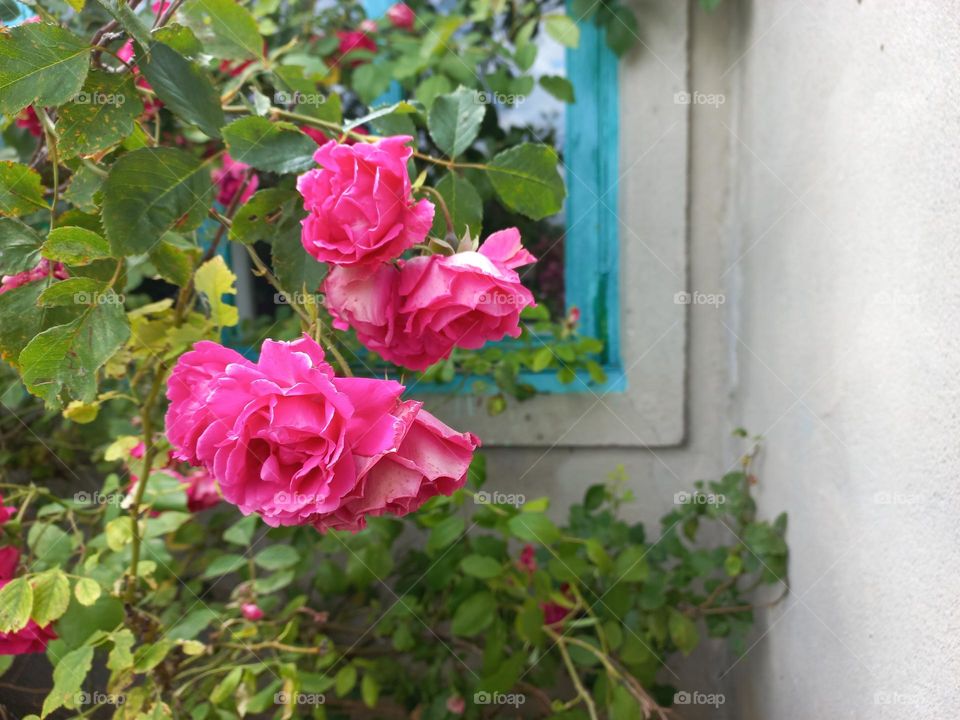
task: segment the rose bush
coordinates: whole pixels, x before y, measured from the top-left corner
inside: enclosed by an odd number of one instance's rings
[[[425,2],[397,3],[380,19],[367,18],[353,1],[318,10],[313,4],[185,0],[152,4],[40,0],[30,22],[0,29],[0,111],[5,119],[0,174],[0,373],[5,381],[0,416],[0,711],[25,716],[148,718],[497,716],[483,698],[498,694],[532,699],[528,715],[570,719],[664,714],[671,692],[656,677],[672,653],[693,651],[701,631],[741,643],[752,620],[749,589],[783,582],[785,520],[759,521],[750,494],[749,461],[695,496],[723,496],[725,504],[683,503],[668,517],[657,543],[617,515],[627,496],[621,480],[592,487],[562,528],[549,517],[547,499],[526,499],[508,478],[487,486],[479,437],[444,423],[411,394],[418,384],[476,377],[472,389],[493,413],[532,394],[521,372],[554,372],[563,382],[603,380],[600,342],[577,333],[578,312],[538,285],[534,234],[548,255],[560,239],[546,230],[566,197],[557,152],[528,129],[508,128],[487,93],[523,94],[537,84],[569,102],[574,95],[566,80],[532,73],[541,32],[573,49],[580,31],[559,3],[460,3],[455,14]],[[619,2],[579,11],[607,28],[610,45],[622,52],[632,17]],[[744,540],[707,549],[692,546],[700,522],[722,520]],[[266,288],[276,299],[270,313],[240,321]],[[378,100],[393,86],[409,98],[390,105]]]

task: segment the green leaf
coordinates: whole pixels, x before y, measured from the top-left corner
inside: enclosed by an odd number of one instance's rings
[[[463,518],[455,515],[446,518],[433,527],[430,533],[427,543],[427,550],[430,552],[436,552],[448,546],[455,541],[463,532],[465,528],[465,522]]]
[[[299,201],[299,195],[295,191],[276,188],[271,188],[258,191],[236,211],[229,233],[230,240],[248,244],[260,241],[271,241],[275,235],[285,227],[289,229],[292,225],[289,221],[284,223],[283,215],[289,204]]]
[[[510,519],[508,525],[511,534],[520,539],[545,545],[558,541],[561,536],[559,529],[546,515],[535,513],[523,513]]]
[[[558,158],[554,149],[545,145],[529,143],[525,143],[498,153],[489,164],[486,172],[499,197],[506,207],[535,220],[539,220],[560,211],[566,193],[562,179],[557,169]]]
[[[223,135],[231,157],[261,170],[285,174],[303,172],[314,165],[313,156],[317,148],[316,143],[291,123],[283,122],[274,122],[262,117],[248,116],[232,122],[223,129]]]
[[[71,535],[54,524],[38,522],[31,526],[27,539],[27,544],[34,556],[34,566],[37,570],[65,563],[72,553],[73,549],[73,539]]]
[[[474,636],[484,631],[492,623],[496,610],[496,600],[490,592],[482,591],[469,597],[458,606],[452,618],[451,631],[454,635],[469,637]]]
[[[193,245],[180,241],[179,236],[168,232],[150,252],[149,256],[157,271],[165,280],[179,286],[186,286],[189,282],[194,270],[194,265],[199,254],[199,250]]]
[[[453,219],[454,231],[457,236],[462,236],[469,227],[472,238],[479,236],[481,230],[483,214],[483,203],[478,193],[469,181],[448,171],[437,184],[435,189],[441,194]],[[439,208],[435,214],[434,223],[437,234],[443,236],[447,232],[445,218]]]
[[[548,35],[564,46],[570,48],[577,48],[579,44],[580,34],[579,28],[574,20],[566,15],[548,15],[543,20]]]
[[[690,654],[697,645],[699,641],[699,633],[692,619],[680,612],[671,609],[668,622],[669,633],[671,639],[676,646],[685,656]]]
[[[249,546],[258,525],[258,519],[256,515],[250,515],[238,521],[223,534],[223,539],[228,542],[243,546]]]
[[[429,110],[431,108],[437,97],[450,92],[453,89],[452,84],[446,76],[441,74],[434,74],[422,81],[417,87],[415,91],[415,97],[420,102]]]
[[[351,663],[344,666],[338,671],[335,677],[334,688],[336,693],[339,697],[343,697],[351,692],[356,683],[357,673],[356,666]]]
[[[133,132],[135,119],[143,113],[143,104],[130,73],[118,74],[94,70],[90,73],[81,91],[69,102],[60,107],[56,127],[60,139],[58,147],[64,157],[93,154],[117,144]]]
[[[102,591],[99,583],[91,578],[82,577],[77,580],[74,590],[74,593],[78,602],[85,606],[90,606],[94,604],[100,596]]]
[[[195,63],[188,60],[164,43],[152,42],[147,53],[141,52],[142,58],[139,64],[141,71],[166,107],[185,121],[196,126],[210,137],[217,138],[225,121],[219,94],[206,73]]]
[[[368,105],[373,102],[387,91],[392,80],[392,73],[389,66],[384,63],[377,62],[363,64],[355,69],[351,78],[353,89],[363,103]]]
[[[617,558],[614,564],[614,575],[618,582],[643,582],[648,578],[650,569],[645,556],[647,552],[642,546],[632,546],[625,549]]]
[[[143,673],[152,669],[161,663],[174,646],[174,642],[168,639],[163,639],[153,643],[140,646],[134,654],[135,658],[134,667],[137,672]]]
[[[103,224],[114,255],[134,255],[150,251],[167,231],[176,227],[179,231],[196,229],[206,217],[213,198],[213,190],[208,165],[184,151],[170,148],[143,148],[124,155],[113,165],[103,187]]]
[[[34,596],[31,617],[39,626],[43,627],[60,618],[66,611],[69,605],[71,594],[69,580],[60,568],[52,568],[35,577],[33,585]]]
[[[32,269],[39,263],[42,238],[31,228],[18,220],[7,218],[0,218],[0,275],[11,275]]]
[[[440,96],[435,99],[428,116],[428,128],[431,136],[439,148],[452,158],[460,155],[471,145],[478,135],[486,109],[477,92],[462,86],[452,93]]]
[[[113,647],[109,654],[107,662],[107,668],[114,671],[123,670],[132,667],[134,663],[134,658],[131,651],[134,645],[135,639],[131,631],[124,627],[113,635]]]
[[[16,217],[48,208],[43,196],[43,190],[39,173],[27,166],[13,161],[2,161],[0,165],[0,216]]]
[[[25,23],[0,33],[0,114],[13,115],[29,105],[60,106],[80,91],[88,70],[90,48],[86,42],[59,25],[44,23]]]
[[[534,355],[531,364],[531,369],[535,372],[540,372],[546,369],[551,363],[554,357],[553,351],[548,347],[541,347]]]
[[[189,0],[183,7],[183,12],[189,20],[190,27],[202,43],[206,52],[218,58],[241,60],[262,56],[264,43],[257,26],[256,21],[250,11],[234,0]]]
[[[33,590],[26,578],[21,577],[8,582],[0,591],[0,633],[17,632],[28,624],[33,603]]]
[[[156,40],[164,43],[185,57],[196,58],[203,52],[203,46],[192,30],[186,26],[175,23],[170,23],[152,32],[153,36]]]
[[[246,559],[242,556],[235,554],[225,554],[218,557],[208,564],[201,576],[203,579],[218,577],[235,572],[247,564]]]
[[[621,57],[629,51],[639,39],[637,19],[633,11],[624,5],[617,5],[611,9],[612,19],[606,24],[607,34],[607,43],[617,56]]]
[[[225,304],[222,298],[223,294],[236,295],[236,288],[234,284],[237,278],[228,268],[222,256],[218,255],[201,265],[195,273],[194,283],[197,290],[205,295],[210,308],[211,320],[219,327],[232,327],[236,325],[239,319],[237,307]]]
[[[561,76],[544,75],[540,77],[539,81],[542,87],[553,96],[562,101],[568,103],[575,103],[575,93],[573,84],[565,78]]]
[[[44,701],[41,716],[45,717],[60,707],[75,708],[75,700],[92,665],[94,649],[91,645],[85,645],[64,655],[57,663],[53,673],[53,688]]]
[[[491,579],[500,575],[503,571],[502,565],[493,558],[481,555],[474,554],[466,556],[461,562],[461,567],[465,574],[484,580]]]
[[[117,517],[107,523],[105,527],[105,534],[108,547],[115,552],[120,552],[124,546],[132,541],[133,533],[130,519],[126,517]]]
[[[280,544],[267,547],[256,554],[254,560],[257,565],[268,570],[278,570],[287,568],[293,566],[300,560],[300,556],[296,549],[289,545],[278,545]]]
[[[130,328],[120,298],[111,290],[100,295],[100,300],[86,309],[81,316],[66,324],[55,326],[37,335],[20,353],[19,360],[23,381],[30,392],[44,399],[48,405],[55,405],[62,389],[66,389],[72,398],[90,402],[95,398],[97,389],[97,372],[129,338]]]
[[[50,260],[62,262],[74,266],[84,266],[96,260],[111,257],[111,250],[108,242],[98,234],[84,228],[73,226],[63,226],[51,231],[41,249],[41,255]]]
[[[368,708],[374,708],[377,704],[380,692],[380,688],[379,684],[374,676],[368,672],[364,674],[361,683],[361,696],[364,703]]]
[[[275,274],[285,291],[295,293],[300,292],[304,287],[308,293],[316,291],[326,274],[327,265],[318,262],[306,252],[300,238],[299,224],[294,224],[298,215],[289,215],[284,218],[284,229],[272,239],[272,262]]]
[[[86,165],[81,165],[72,175],[62,197],[85,213],[98,213],[99,199],[95,197],[102,186],[104,178]]]

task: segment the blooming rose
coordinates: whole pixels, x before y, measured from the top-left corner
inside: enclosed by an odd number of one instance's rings
[[[398,2],[391,6],[386,12],[386,16],[393,26],[399,29],[412,29],[415,21],[415,13],[406,3]]]
[[[224,154],[222,167],[212,171],[212,179],[217,188],[217,201],[226,206],[230,206],[238,195],[237,204],[246,203],[257,189],[259,184],[259,177],[254,173],[250,175],[249,179],[244,185],[244,177],[250,166],[242,162],[235,160],[228,154]]]
[[[406,164],[412,153],[407,136],[395,136],[372,143],[348,145],[331,141],[318,148],[314,157],[322,168],[308,171],[298,179],[297,187],[304,200],[304,207],[309,214],[302,222],[302,243],[307,252],[319,261],[345,265],[373,266],[393,259],[425,238],[433,222],[435,206],[426,199],[415,202],[411,196],[411,184]]]
[[[478,251],[468,251],[449,256],[421,256],[401,263],[400,270],[385,264],[370,274],[345,268],[333,268],[323,284],[327,306],[338,329],[354,328],[361,343],[391,362],[415,370],[423,370],[449,355],[455,346],[474,349],[507,336],[516,337],[520,334],[519,319],[522,308],[535,304],[532,295],[522,284],[514,268],[536,261],[522,246],[518,229],[511,228],[490,235]]]
[[[256,364],[213,342],[201,342],[179,359],[168,383],[167,435],[180,458],[204,466],[218,481],[224,498],[246,514],[257,512],[270,526],[312,524],[320,529],[361,529],[367,515],[406,514],[436,494],[449,494],[463,485],[472,455],[479,442],[472,434],[455,432],[422,409],[419,402],[400,400],[404,387],[393,381],[359,378],[336,378],[316,341],[306,336],[294,342],[265,341]]]
[[[60,263],[51,263],[46,259],[41,259],[37,266],[30,270],[25,271],[12,275],[7,275],[0,277],[0,294],[17,288],[27,284],[44,278],[51,274],[58,279],[65,279],[69,276],[65,267]]]
[[[336,34],[339,39],[338,54],[336,62],[338,65],[343,57],[356,50],[367,50],[375,54],[377,49],[377,45],[374,39],[369,36],[368,32],[370,28],[369,27],[356,31],[337,31]],[[363,64],[367,60],[356,59],[351,62],[351,68]]]
[[[26,626],[16,631],[7,633],[0,633],[0,655],[15,655],[44,652],[49,641],[57,637],[50,626],[40,627],[34,620],[29,620]],[[0,547],[0,589],[14,578],[20,561],[20,553],[14,546]],[[0,524],[6,523],[15,512],[15,508],[3,505],[3,498],[0,496]]]

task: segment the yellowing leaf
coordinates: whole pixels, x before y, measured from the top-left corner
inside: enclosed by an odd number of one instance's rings
[[[238,311],[236,307],[226,304],[221,297],[225,294],[236,295],[236,276],[230,271],[222,257],[218,255],[205,263],[196,271],[194,280],[196,289],[205,295],[209,304],[211,320],[219,327],[231,327],[236,325],[238,321]]]

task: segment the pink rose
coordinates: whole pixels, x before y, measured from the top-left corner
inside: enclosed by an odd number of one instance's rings
[[[449,697],[446,702],[446,707],[447,711],[455,715],[463,715],[466,707],[465,699],[461,696],[455,695]]]
[[[449,256],[421,256],[401,263],[400,270],[385,264],[369,275],[344,268],[333,268],[323,284],[327,306],[338,329],[354,328],[361,343],[391,362],[415,370],[422,370],[450,355],[454,347],[476,349],[506,336],[515,337],[520,335],[519,318],[523,308],[534,304],[533,296],[522,284],[514,268],[536,261],[522,246],[518,229],[512,228],[490,235],[478,251],[468,251]]]
[[[404,29],[408,30],[413,28],[415,20],[415,13],[406,3],[398,2],[391,6],[386,12],[386,16],[393,26],[399,29]]]
[[[357,530],[364,526],[366,515],[406,514],[436,494],[449,494],[463,485],[472,455],[479,442],[472,434],[455,432],[422,409],[420,403],[400,400],[404,387],[393,381],[359,378],[336,378],[318,343],[306,336],[294,342],[265,341],[256,364],[212,342],[201,342],[179,359],[168,383],[167,435],[180,457],[202,465],[218,480],[223,497],[246,514],[257,512],[270,526],[311,524],[322,530],[330,528]]]
[[[347,265],[373,266],[393,259],[425,238],[433,222],[435,206],[426,199],[415,202],[411,195],[411,185],[406,162],[411,156],[410,137],[396,136],[375,142],[350,145],[330,141],[319,148],[313,157],[323,168],[308,171],[298,179],[297,187],[304,200],[304,207],[309,214],[302,222],[302,243],[307,252],[319,261]]]
[[[8,275],[0,277],[0,294],[17,288],[27,284],[44,278],[50,275],[57,279],[65,279],[70,276],[62,263],[55,263],[51,264],[49,260],[45,259],[41,259],[37,266],[32,269],[18,273],[14,275]]]
[[[216,200],[225,206],[230,206],[239,193],[237,204],[245,203],[257,190],[259,183],[259,177],[254,173],[250,175],[249,179],[244,185],[244,178],[250,166],[234,159],[228,154],[224,154],[221,168],[213,170],[212,175],[213,182],[218,188]]]
[[[243,603],[241,606],[241,612],[244,618],[250,621],[257,621],[263,618],[264,614],[262,610],[254,603]]]
[[[374,54],[377,50],[377,44],[366,32],[361,30],[357,31],[337,31],[336,34],[339,39],[338,56],[336,60],[337,65],[347,55],[356,50],[367,50]],[[367,59],[357,59],[350,63],[352,68],[365,63]]]

